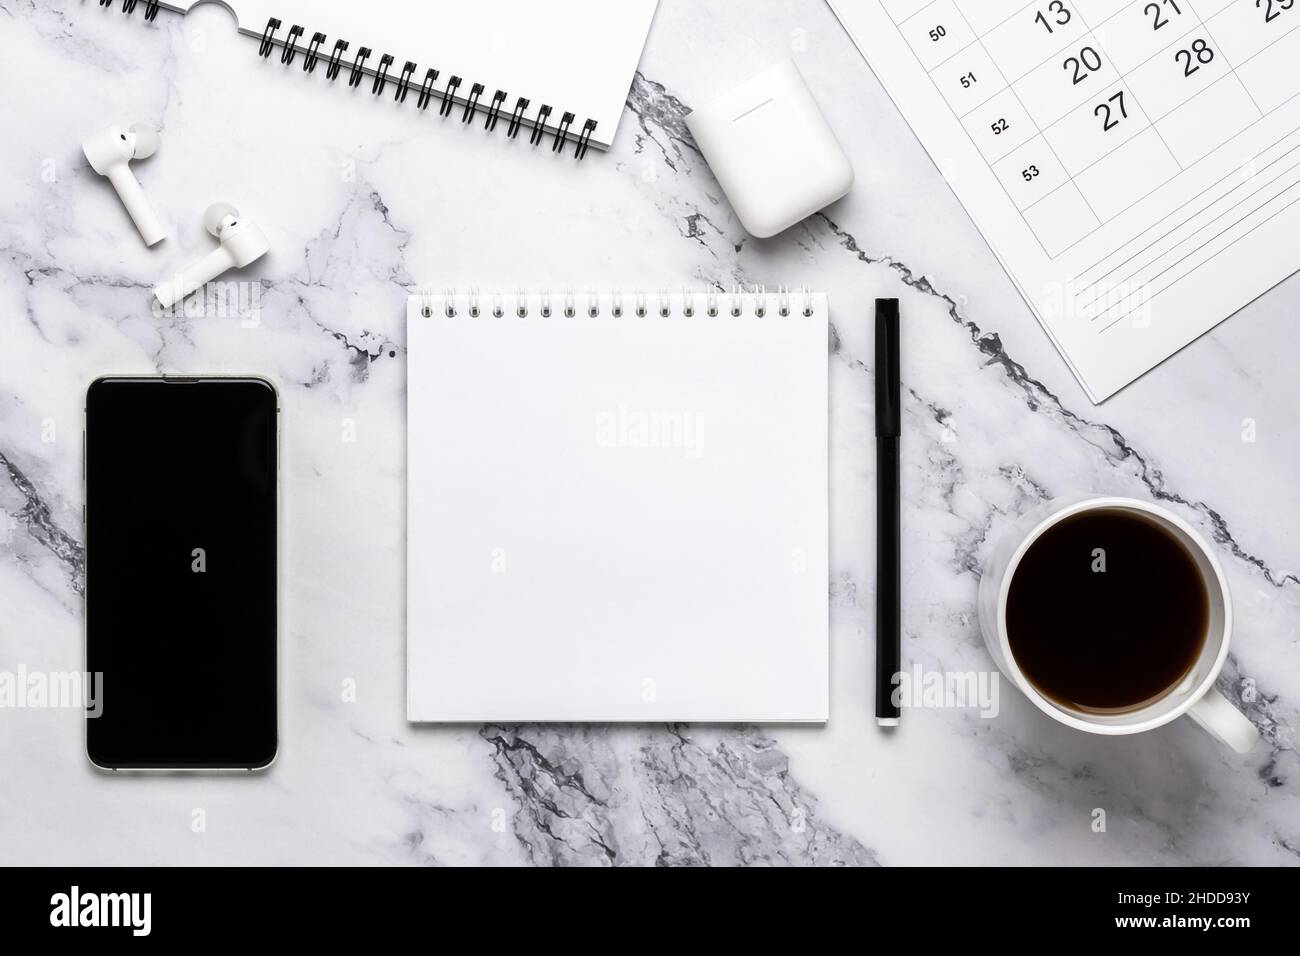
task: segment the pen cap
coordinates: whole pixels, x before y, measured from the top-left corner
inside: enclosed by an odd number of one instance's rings
[[[875,333],[876,437],[898,437],[900,433],[900,394],[899,303],[896,298],[876,299]]]

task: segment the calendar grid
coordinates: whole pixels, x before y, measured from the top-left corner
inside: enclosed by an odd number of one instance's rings
[[[934,86],[942,99],[942,92],[934,81],[933,75],[931,71],[926,69],[925,64],[920,59],[913,48],[912,50],[909,44],[909,50],[916,61],[920,69],[925,72],[931,81]],[[1000,188],[1002,188],[1004,194],[1011,205],[1015,207],[1015,201],[1006,187],[999,178],[998,180]],[[1029,232],[1033,235],[1044,255],[1049,255],[1046,248],[1043,245],[1041,240],[1031,227]],[[964,129],[963,125],[963,130],[968,140],[976,151],[979,152],[979,146],[970,135],[969,131]],[[926,11],[929,7],[935,5],[933,4],[940,1],[938,0],[932,0],[932,3],[931,3],[917,11],[913,16],[914,17]],[[901,26],[913,18],[911,17],[907,17],[897,25]],[[1005,82],[1005,76],[1002,77],[1004,84]],[[962,20],[965,21],[964,15]],[[972,44],[968,44],[967,46],[974,45]],[[1013,18],[1016,14],[1012,14]],[[967,23],[968,29],[969,27],[969,23]],[[960,49],[957,53],[961,53]],[[999,73],[1001,76],[1001,72],[999,69]],[[1032,5],[1031,3],[1026,6]],[[954,109],[954,115],[956,112]],[[1037,135],[1041,135],[1041,131],[1040,133]]]
[[[916,17],[930,9],[939,0],[933,0],[900,21],[895,21],[897,27],[901,27]]]
[[[1088,283],[1090,285],[1109,277],[1115,271],[1128,261],[1140,254],[1187,222],[1197,214],[1210,207],[1205,206],[1192,216],[1180,223],[1161,235],[1133,254],[1130,258],[1116,265],[1112,269]],[[1203,196],[1208,192],[1228,179],[1239,174],[1235,169],[1233,172],[1227,173],[1205,187],[1199,192],[1187,200],[1183,205],[1184,208]],[[1300,148],[1300,143],[1298,143],[1264,166],[1260,173],[1266,170]],[[1108,254],[1085,268],[1079,271],[1078,275],[1082,277],[1102,264],[1112,253]],[[1295,131],[1291,131],[1260,151],[1261,155],[1294,135]],[[1284,172],[1297,168],[1300,163],[1287,168]],[[1243,183],[1223,195],[1225,196],[1246,183]],[[1089,286],[1085,285],[1085,289]]]
[[[1230,68],[1230,75],[1234,76],[1241,83],[1240,77],[1237,73],[1237,67],[1228,56],[1226,50],[1213,34],[1207,22],[1199,17],[1201,24],[1204,28],[1206,34],[1213,42],[1216,48],[1229,64]],[[1241,84],[1243,89],[1261,116],[1265,113],[1260,107],[1254,96],[1251,92],[1248,85],[1243,82]]]
[[[1146,115],[1149,127],[1160,140],[1165,149],[1178,167],[1180,172],[1185,171],[1185,168],[1178,156],[1170,147],[1164,136],[1157,125],[1159,118],[1153,118],[1147,112],[1146,107],[1142,105],[1141,100],[1132,93],[1131,87],[1127,80],[1127,76],[1140,67],[1166,51],[1171,47],[1178,45],[1186,36],[1195,31],[1195,27],[1187,33],[1181,36],[1134,67],[1128,70],[1121,72],[1117,67],[1116,74],[1119,82],[1143,111]],[[1088,24],[1087,20],[1079,13],[1080,18],[1088,32],[1087,35],[1092,36],[1095,42],[1100,46],[1105,48],[1105,44],[1098,36],[1094,28]],[[1125,8],[1121,7],[1121,9],[1105,20],[1101,21],[1102,24],[1108,22],[1121,14]],[[1108,151],[1106,156],[1127,144],[1127,142],[1120,144]],[[1097,228],[1109,220],[1098,217],[1099,224]],[[1092,165],[1100,162],[1105,156],[1098,158]],[[1183,103],[1182,105],[1190,101],[1196,97],[1194,96]],[[1197,16],[1198,23],[1201,23],[1200,18],[1198,13]],[[1108,52],[1108,56],[1113,61],[1113,56]]]
[[[1272,109],[1266,113],[1264,113],[1249,126],[1245,127],[1248,129],[1256,124],[1260,121],[1285,106],[1289,104],[1298,97],[1300,97],[1300,93],[1292,94],[1292,95]],[[1130,204],[1116,211],[1107,221],[1123,214],[1149,196],[1161,187],[1157,186],[1150,191],[1141,195]],[[1058,190],[1066,187],[1070,185],[1072,181],[1068,180],[1057,187],[1047,194],[1029,205],[1025,207],[1025,211],[1032,208],[1045,200]],[[1159,119],[1163,119],[1184,108],[1193,104],[1196,98],[1194,97],[1182,103],[1181,103],[1174,107],[1168,113],[1160,115]],[[1120,149],[1125,144],[1121,143],[1110,151],[1097,159],[1094,163],[1082,168],[1080,172],[1086,171],[1116,150]],[[1106,222],[1099,222],[1098,225],[1081,235],[1076,242],[1081,241],[1091,234],[1104,226]],[[1284,139],[1289,136],[1300,130],[1300,126],[1289,131],[1281,138]],[[1218,79],[1211,86],[1215,85],[1228,78],[1230,74],[1226,74],[1225,76]],[[1253,56],[1242,62],[1244,63],[1255,58]],[[1300,25],[1293,29],[1300,29]],[[1157,120],[1150,120],[1153,124]],[[1267,149],[1259,151],[1264,153]],[[1263,48],[1258,52],[1263,53]],[[1283,39],[1280,36],[1278,40]],[[1180,171],[1186,171],[1184,168]],[[1260,55],[1258,53],[1254,56]],[[1271,145],[1277,145],[1275,143]],[[1288,31],[1289,33],[1293,31]],[[1207,87],[1208,92],[1209,87]]]
[[[1165,184],[1161,183],[1147,192],[1139,196],[1128,205],[1119,210],[1110,218],[1112,219],[1121,215],[1136,206],[1159,190]],[[1079,236],[1078,238],[1071,246],[1075,245],[1105,226],[1105,222],[1099,222],[1098,224]],[[1294,94],[1290,97],[1271,112],[1276,112],[1276,110],[1296,99],[1300,94]],[[1287,132],[1285,136],[1282,137],[1283,140],[1299,131],[1300,133],[1300,126]],[[1055,188],[1060,189],[1070,185],[1070,181],[1068,181]],[[1260,153],[1266,152],[1268,148],[1272,148],[1272,145],[1277,145],[1276,141],[1274,144],[1259,151],[1256,156]],[[1227,175],[1240,175],[1238,171],[1234,170],[1234,172]],[[1094,266],[1088,267],[1091,268],[1096,267],[1094,262]],[[1198,198],[1195,195],[1192,199]],[[1250,157],[1250,159],[1254,159],[1256,157]],[[1266,117],[1271,114],[1265,114]],[[1050,256],[1048,258],[1056,258]],[[1202,195],[1198,193],[1197,196]],[[1281,143],[1281,140],[1277,141]],[[1054,193],[1057,190],[1053,190]],[[1189,203],[1192,200],[1188,200]],[[1082,270],[1085,272],[1088,270]]]
[[[1154,276],[1147,281],[1153,282],[1174,267],[1210,243],[1216,238],[1257,212],[1269,203],[1279,198],[1296,187],[1297,183],[1291,185],[1269,197],[1220,231]],[[1122,267],[1129,264],[1139,255],[1182,226],[1190,222],[1198,215],[1214,204],[1203,207],[1191,216],[1185,219],[1181,223],[1165,233],[1106,274],[1091,283],[1076,294],[1076,299],[1080,299],[1086,291],[1091,291],[1105,279]],[[1078,302],[1080,308],[1085,310],[1097,304],[1109,293],[1108,288],[1087,301]],[[1274,184],[1271,180],[1245,196],[1243,200],[1250,199],[1265,191]],[[1283,174],[1297,168],[1294,164],[1285,170]],[[1096,321],[1101,315],[1093,317],[1091,321]],[[1226,198],[1232,191],[1219,198]]]
[[[895,22],[915,60],[948,107],[1049,260],[1058,258],[1292,99],[1292,85],[1258,86],[1296,47],[1291,33],[1300,28],[1300,3],[1294,25],[1256,18],[1248,0],[1232,0],[1207,19],[1199,15],[1206,3],[1187,0],[1086,5],[1077,0],[1031,0],[985,7],[972,0],[931,0]],[[1287,53],[1268,54],[1267,65],[1241,70],[1285,39]],[[1095,23],[1080,9],[1081,5],[1097,14]]]
[[[1144,65],[1174,46],[1191,34],[1196,32],[1198,27],[1194,26],[1176,38],[1164,47],[1157,50],[1125,72],[1131,72],[1139,67]],[[1098,44],[1104,45],[1098,30],[1117,18],[1125,11],[1122,9],[1100,21],[1094,26],[1088,24],[1082,14],[1077,14],[1082,22],[1088,27],[1088,33],[1092,35]],[[1040,67],[1051,61],[1068,45],[1068,43],[1054,49],[1052,53],[1019,76],[1013,82],[1019,82]],[[1025,9],[1036,6],[1042,0],[1033,0]],[[1024,10],[1022,9],[1006,19],[1010,20]],[[1198,15],[1198,24],[1203,24]]]
[[[1179,276],[1173,281],[1153,292],[1149,291],[1151,286],[1160,278],[1205,249],[1213,243],[1269,205],[1300,187],[1300,180],[1293,180],[1281,190],[1266,197],[1256,205],[1244,212],[1240,212],[1240,203],[1231,209],[1231,214],[1238,215],[1235,219],[1204,240],[1154,275],[1141,280],[1141,286],[1146,293],[1145,303],[1186,276]],[[1145,266],[1143,266],[1086,303],[1080,303],[1080,309],[1086,311],[1108,297],[1117,288],[1123,288],[1129,285]],[[1281,208],[1268,215],[1265,219],[1251,227],[1208,258],[1212,258],[1243,239],[1300,200],[1299,196]],[[1104,318],[1116,308],[1123,305],[1127,296],[1121,296],[1120,300],[1104,307],[1094,314],[1089,320],[1092,324]],[[1243,201],[1253,198],[1276,184],[1282,178],[1281,177],[1264,184],[1246,196]],[[1202,230],[1218,223],[1212,222],[1195,230],[1188,236],[1189,240]],[[1119,315],[1121,319],[1133,313],[1134,309]],[[1161,257],[1158,257],[1145,265],[1150,266]],[[1294,169],[1294,165],[1283,172]],[[1103,326],[1102,331],[1111,326]]]
[[[935,65],[935,69],[945,64],[955,57],[959,56],[963,52],[975,44],[976,40],[972,40],[971,42],[955,50],[951,55],[940,61]]]
[[[928,150],[1089,388],[1103,398],[1170,351],[1166,342],[1185,343],[1221,310],[1234,308],[1286,273],[1300,218],[1300,0],[831,0],[859,6],[840,14]],[[1156,324],[1153,336],[1125,331]]]
[[[977,36],[976,41],[994,66],[1006,87],[1016,99],[1019,104],[1021,109],[1025,111],[1027,117],[1029,114],[1013,84],[1008,81],[1005,74],[1001,68],[992,58],[984,44],[982,36]],[[1047,146],[1056,162],[1064,168],[1064,165],[1057,154],[1055,149],[1043,134],[1043,130],[1036,121],[1033,120],[1036,136],[1040,137]],[[974,35],[974,31],[969,22],[960,8],[954,7],[957,13],[962,19],[966,26]],[[1100,221],[1100,217],[1097,217],[1095,212],[1085,196],[1080,193],[1082,199],[1092,213],[1094,217]]]
[[[1239,242],[1300,202],[1299,196],[1248,230],[1242,235],[1214,253],[1197,266],[1201,268],[1234,246]],[[1183,279],[1195,273],[1189,271],[1154,293],[1148,296],[1144,305],[1149,305],[1150,301],[1167,291]],[[1119,316],[1098,331],[1105,332],[1133,314],[1132,310]],[[1208,242],[1199,248],[1203,248]]]
[[[1142,254],[1157,246],[1178,230],[1192,222],[1195,218],[1208,210],[1216,203],[1228,197],[1244,183],[1215,198],[1149,241],[1142,247],[1098,277],[1089,281],[1081,287],[1075,297],[1080,300],[1086,293],[1095,291],[1104,281],[1120,270],[1128,266]],[[1093,296],[1090,300],[1080,303],[1080,307],[1085,309],[1097,303],[1105,292]],[[1300,167],[1300,163],[1294,163],[1278,173],[1278,180]],[[1270,182],[1244,197],[1250,198],[1269,186]],[[1083,270],[1079,276],[1085,275],[1089,270]],[[1222,179],[1213,185],[1221,185]],[[1293,152],[1296,146],[1287,152]]]

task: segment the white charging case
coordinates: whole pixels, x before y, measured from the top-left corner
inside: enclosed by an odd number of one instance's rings
[[[686,116],[687,126],[745,229],[756,238],[773,236],[845,195],[853,183],[852,167],[793,61],[783,61]]]

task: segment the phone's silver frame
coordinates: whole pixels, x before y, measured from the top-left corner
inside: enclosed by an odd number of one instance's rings
[[[270,376],[254,374],[163,374],[155,375],[117,375],[109,374],[98,376],[87,386],[87,400],[90,387],[97,381],[148,381],[205,382],[258,381],[269,387],[275,400],[276,454],[274,483],[275,499],[276,577],[275,685],[276,689],[275,748],[270,758],[264,765],[249,767],[110,767],[99,764],[90,756],[88,734],[88,717],[83,717],[83,751],[92,768],[109,776],[122,773],[159,774],[258,774],[268,772],[277,762],[280,752],[282,693],[281,681],[282,663],[281,636],[284,632],[283,565],[283,512],[281,506],[280,477],[282,472],[281,419],[282,409],[280,388]],[[82,460],[83,524],[83,540],[88,541],[88,508],[86,501],[88,474],[86,414],[88,401],[83,400]],[[88,574],[82,619],[82,661],[88,662],[88,606],[90,598]]]

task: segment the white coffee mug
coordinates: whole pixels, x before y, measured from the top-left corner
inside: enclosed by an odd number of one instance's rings
[[[978,611],[982,633],[990,652],[1002,672],[1042,711],[1066,725],[1088,732],[1107,735],[1132,734],[1153,729],[1186,714],[1214,736],[1240,753],[1247,753],[1259,739],[1256,727],[1213,687],[1228,653],[1232,628],[1232,611],[1229,587],[1218,560],[1202,536],[1178,516],[1154,504],[1125,497],[1088,497],[1054,500],[1025,514],[1000,540],[986,564],[979,584]],[[1132,510],[1154,521],[1185,545],[1205,583],[1209,604],[1208,628],[1199,657],[1180,682],[1158,699],[1136,710],[1118,714],[1097,714],[1074,709],[1043,696],[1024,675],[1011,652],[1006,621],[1008,594],[1019,563],[1030,547],[1045,531],[1069,516],[1100,509]]]

